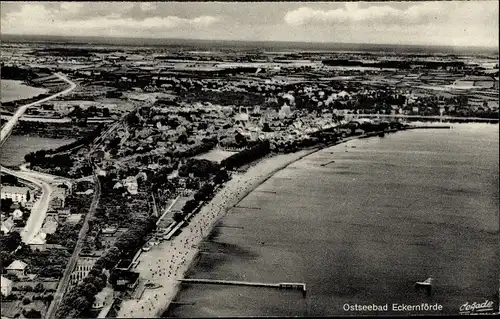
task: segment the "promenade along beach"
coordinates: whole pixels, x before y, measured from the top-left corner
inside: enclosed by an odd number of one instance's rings
[[[305,153],[282,155],[261,161],[245,174],[236,176],[172,243],[166,242],[144,254],[156,254],[160,268],[168,269],[171,258],[184,258],[184,264],[176,269],[175,278],[180,278],[198,249],[199,253],[184,277],[261,282],[303,282],[308,285],[305,299],[299,291],[268,288],[196,284],[182,284],[172,303],[163,316],[188,317],[227,316],[319,316],[352,314],[342,310],[345,304],[439,303],[443,310],[429,314],[458,314],[461,304],[493,300],[497,309],[500,263],[498,257],[499,193],[498,178],[499,135],[498,125],[472,123],[468,124],[453,124],[450,130],[425,129],[398,132],[381,137],[354,140],[318,151],[297,161]],[[170,303],[178,287],[162,276],[164,288],[150,291],[153,301],[146,307],[161,308]],[[240,203],[227,212],[201,246],[202,229],[245,194],[255,187]],[[416,281],[424,280],[430,276],[435,279],[431,296],[413,286]],[[268,174],[286,163],[292,163],[262,183]],[[119,316],[127,315],[134,307],[125,308],[126,302]],[[136,311],[128,316],[140,316]],[[137,306],[137,301],[127,301]]]
[[[162,316],[189,317],[204,316],[327,315],[346,314],[341,307],[347,303],[439,303],[443,305],[442,313],[458,313],[459,306],[467,301],[498,298],[497,282],[500,266],[498,257],[498,125],[484,124],[453,124],[453,129],[430,129],[403,131],[381,137],[354,139],[319,151],[307,150],[263,159],[243,173],[235,173],[232,178],[174,239],[161,243],[139,256],[137,270],[142,278],[162,286],[145,290],[139,299],[124,300],[116,317],[143,317]],[[178,283],[181,278],[200,278],[274,283],[283,282],[302,282],[308,284],[306,298],[298,291],[270,288]],[[414,288],[414,283],[432,275],[435,279],[433,294],[429,296]]]

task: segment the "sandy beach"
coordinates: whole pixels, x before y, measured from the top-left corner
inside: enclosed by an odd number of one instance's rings
[[[170,241],[164,241],[157,246],[153,246],[150,251],[142,252],[137,259],[139,265],[133,270],[139,272],[142,280],[160,285],[161,287],[153,289],[145,289],[140,299],[123,300],[116,317],[132,318],[139,317],[160,317],[175,297],[179,287],[179,280],[183,279],[198,251],[198,246],[205,237],[209,235],[215,225],[227,212],[230,208],[236,205],[253,190],[280,170],[310,154],[319,151],[323,147],[315,147],[288,154],[282,154],[265,158],[251,166],[245,173],[234,173],[232,177],[214,197],[211,201],[202,208],[199,213],[192,217],[188,225],[182,229],[181,233]],[[348,137],[331,145],[344,143],[364,136],[363,135]]]
[[[124,300],[116,317],[132,318],[137,317],[160,317],[178,292],[179,279],[183,278],[198,251],[198,246],[205,237],[209,235],[216,222],[224,216],[228,209],[235,205],[248,194],[278,171],[290,164],[318,150],[312,149],[289,154],[282,154],[264,159],[258,162],[242,174],[235,174],[214,197],[211,201],[204,206],[197,215],[193,216],[188,226],[182,229],[181,233],[170,241],[165,241],[156,246],[149,251],[141,253],[137,260],[139,263],[135,269],[143,280],[161,285],[161,287],[153,289],[145,289],[140,299]]]

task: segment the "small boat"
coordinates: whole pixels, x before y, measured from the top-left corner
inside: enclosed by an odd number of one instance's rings
[[[415,285],[417,287],[431,287],[432,285],[433,278],[431,277],[429,277],[429,278],[422,282],[416,282]]]

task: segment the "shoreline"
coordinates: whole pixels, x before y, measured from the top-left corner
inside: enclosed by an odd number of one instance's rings
[[[286,154],[274,154],[263,158],[251,164],[245,172],[233,174],[232,178],[218,191],[211,201],[207,202],[196,215],[192,217],[189,223],[182,232],[170,241],[164,241],[147,252],[142,251],[136,260],[139,262],[135,271],[139,272],[140,278],[147,282],[159,283],[161,287],[154,289],[145,289],[139,299],[123,300],[117,313],[117,317],[161,317],[168,308],[179,292],[181,281],[192,265],[199,253],[199,246],[210,234],[218,222],[235,206],[258,187],[278,172],[305,157],[324,149],[356,139],[373,136],[373,132],[361,135],[351,136],[323,145],[315,146]]]

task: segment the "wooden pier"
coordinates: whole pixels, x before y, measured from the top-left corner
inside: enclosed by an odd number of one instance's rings
[[[301,291],[305,298],[307,290],[305,283],[267,283],[259,282],[237,281],[224,280],[204,279],[196,279],[190,278],[188,279],[180,279],[181,283],[200,284],[211,284],[228,285],[247,286],[262,287],[282,289],[286,289],[297,290]]]

